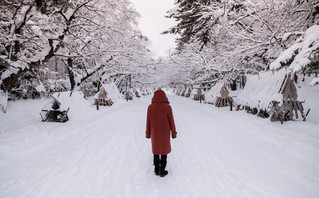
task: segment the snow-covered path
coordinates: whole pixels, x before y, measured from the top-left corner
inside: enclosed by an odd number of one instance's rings
[[[145,126],[146,110],[150,101],[148,97],[90,113],[84,119],[74,120],[64,124],[54,123],[43,123],[39,121],[38,110],[27,118],[25,113],[15,119],[8,111],[7,116],[0,116],[0,197],[37,198],[64,197],[68,198],[129,197],[186,197],[273,198],[316,198],[319,194],[319,123],[302,122],[298,121],[286,123],[282,125],[241,112],[231,112],[226,108],[218,108],[169,94],[168,97],[172,106],[178,134],[176,139],[172,141],[172,152],[168,157],[168,176],[164,178],[156,177],[153,172],[151,147],[150,141],[145,138]]]

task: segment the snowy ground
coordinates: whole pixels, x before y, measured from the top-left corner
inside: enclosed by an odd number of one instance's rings
[[[118,101],[114,106],[96,111],[93,107],[80,109],[75,113],[70,112],[71,120],[66,123],[41,123],[39,113],[47,100],[23,101],[8,104],[8,112],[0,115],[0,197],[9,198],[54,198],[71,198],[140,197],[180,197],[257,198],[317,198],[319,194],[319,123],[297,121],[284,123],[274,122],[241,112],[229,112],[229,108],[218,108],[169,94],[178,133],[177,139],[172,140],[172,152],[168,157],[168,176],[164,178],[156,177],[153,172],[151,147],[150,141],[145,138],[145,126],[146,112],[151,96],[130,102]]]

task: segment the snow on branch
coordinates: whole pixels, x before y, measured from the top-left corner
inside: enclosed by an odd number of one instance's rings
[[[270,64],[270,69],[276,70],[281,68],[284,66],[289,66],[288,69],[294,72],[297,72],[303,69],[308,66],[312,62],[311,57],[311,53],[318,53],[315,51],[319,49],[319,25],[315,25],[306,30],[305,32],[301,38],[296,40],[295,44],[290,47],[282,52],[276,60]]]
[[[314,78],[310,83],[311,86],[315,86],[319,85],[319,78]]]

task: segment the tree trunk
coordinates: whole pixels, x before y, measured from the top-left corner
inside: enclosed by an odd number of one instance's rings
[[[72,70],[73,66],[73,60],[70,58],[68,58],[67,61],[67,66],[68,64],[67,68],[69,76],[71,86],[71,90],[72,92],[75,86],[75,83],[74,74]]]
[[[234,80],[232,80],[231,86],[231,90],[234,91],[238,90],[237,89],[236,79]]]

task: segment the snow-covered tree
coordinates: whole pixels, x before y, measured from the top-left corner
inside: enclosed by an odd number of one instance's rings
[[[20,0],[8,1],[6,0],[0,4],[1,16],[0,42],[1,62],[1,80],[0,78],[1,90],[10,91],[14,86],[18,79],[30,74],[33,78],[37,78],[40,71],[50,67],[50,61],[53,57],[57,57],[60,63],[64,63],[70,83],[70,89],[71,89],[92,77],[110,72],[115,73],[118,71],[123,72],[123,68],[127,67],[133,72],[133,67],[142,65],[143,59],[147,59],[149,51],[146,46],[145,38],[141,34],[136,28],[136,23],[138,15],[128,0],[118,0],[114,1],[106,0],[77,0],[65,1],[50,0],[24,1]]]
[[[176,40],[179,44],[177,50],[184,53],[178,53],[181,55],[186,54],[182,51],[186,51],[189,57],[195,57],[201,55],[198,63],[191,66],[209,71],[240,71],[252,73],[267,69],[272,61],[276,59],[282,51],[293,45],[293,37],[298,35],[314,24],[318,23],[319,13],[319,1],[281,0],[267,0],[261,1],[245,0],[241,1],[235,0],[177,0],[175,8],[169,11],[168,18],[173,18],[179,23],[164,33],[176,34],[180,37]],[[288,32],[291,33],[288,39],[286,37]],[[186,58],[182,56],[180,59]]]
[[[270,64],[270,69],[280,69],[286,66],[292,72],[300,72],[303,74],[315,74],[315,77],[318,78],[319,68],[319,25],[314,25],[308,29],[299,37],[298,37],[293,45],[287,49],[283,51],[275,61]],[[318,84],[316,78],[312,83],[313,85]],[[285,36],[289,37],[289,34]]]

